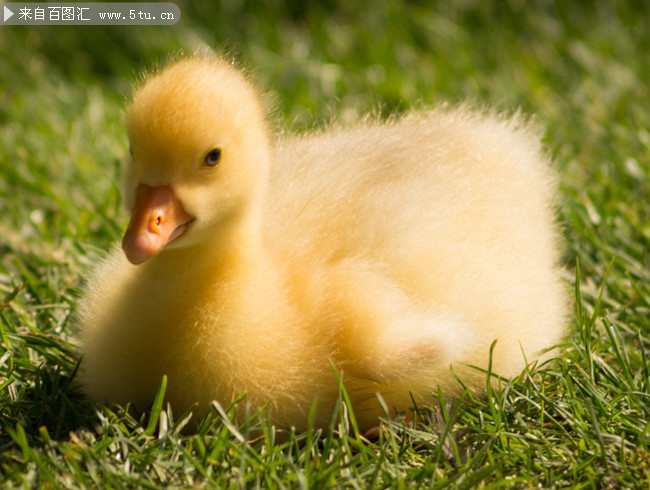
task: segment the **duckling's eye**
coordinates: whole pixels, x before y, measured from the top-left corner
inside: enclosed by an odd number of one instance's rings
[[[218,147],[212,149],[205,155],[204,160],[205,165],[209,167],[213,167],[217,166],[220,162],[222,157],[222,148]]]

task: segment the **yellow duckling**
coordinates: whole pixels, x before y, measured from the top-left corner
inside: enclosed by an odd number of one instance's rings
[[[242,392],[253,407],[266,405],[275,424],[305,429],[312,402],[317,400],[316,425],[326,425],[339,389],[330,363],[340,371],[361,428],[370,428],[384,413],[376,396],[379,392],[390,408],[407,409],[412,403],[427,404],[439,385],[448,396],[461,393],[455,374],[474,392],[485,388],[485,375],[473,367],[488,368],[491,344],[497,339],[492,361],[493,372],[511,377],[562,338],[566,299],[560,276],[553,205],[554,177],[540,147],[538,134],[519,118],[508,119],[459,109],[433,109],[381,122],[370,118],[350,127],[334,127],[313,134],[270,139],[258,94],[242,74],[226,62],[205,56],[179,60],[148,79],[134,94],[127,121],[131,152],[124,179],[124,198],[132,216],[120,250],[113,251],[90,281],[80,307],[81,380],[87,392],[95,401],[130,402],[143,409],[151,402],[164,374],[168,377],[166,398],[178,415],[196,403],[199,414],[205,412],[213,399],[225,404]]]

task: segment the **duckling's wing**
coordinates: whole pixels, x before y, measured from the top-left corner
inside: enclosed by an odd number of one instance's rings
[[[556,342],[563,327],[565,306],[563,287],[559,278],[556,228],[554,224],[554,175],[541,149],[538,134],[516,118],[510,120],[458,110],[431,111],[384,123],[369,122],[350,128],[336,128],[323,133],[280,141],[275,150],[266,220],[266,236],[273,249],[286,263],[319,264],[357,263],[392,282],[411,304],[411,311],[428,311],[468,326],[483,357],[470,357],[470,361],[485,364],[491,342],[500,338],[502,372],[511,372],[522,366],[522,350],[530,355]],[[422,326],[435,343],[436,329]],[[388,300],[378,292],[374,303]]]

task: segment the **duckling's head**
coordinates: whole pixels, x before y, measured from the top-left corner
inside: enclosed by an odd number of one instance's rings
[[[263,113],[258,95],[242,74],[232,66],[219,59],[207,57],[193,57],[176,62],[150,78],[135,92],[127,117],[127,124],[131,155],[124,173],[124,197],[126,205],[132,212],[131,220],[123,240],[123,248],[128,259],[135,264],[143,262],[165,249],[182,247],[208,240],[223,231],[227,224],[257,212],[262,200],[268,176],[269,149]]]

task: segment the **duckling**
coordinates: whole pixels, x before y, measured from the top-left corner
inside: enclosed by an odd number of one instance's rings
[[[303,135],[270,136],[260,96],[246,75],[220,58],[196,55],[178,60],[148,78],[134,93],[126,119],[131,152],[124,174],[123,195],[131,217],[120,248],[116,246],[89,280],[79,308],[80,377],[86,393],[97,402],[132,403],[143,410],[151,403],[164,374],[168,379],[166,399],[177,414],[192,408],[201,416],[215,400],[225,405],[242,392],[253,409],[265,406],[275,425],[305,430],[313,403],[315,426],[326,426],[340,389],[332,366],[339,372],[361,429],[371,428],[384,413],[378,394],[391,410],[406,410],[415,403],[426,405],[440,386],[448,396],[484,391],[488,366],[498,375],[513,377],[562,338],[567,300],[561,279],[554,205],[555,175],[541,147],[538,131],[519,116],[508,118],[463,107],[421,110],[383,121],[370,117],[352,125],[336,125]]]

